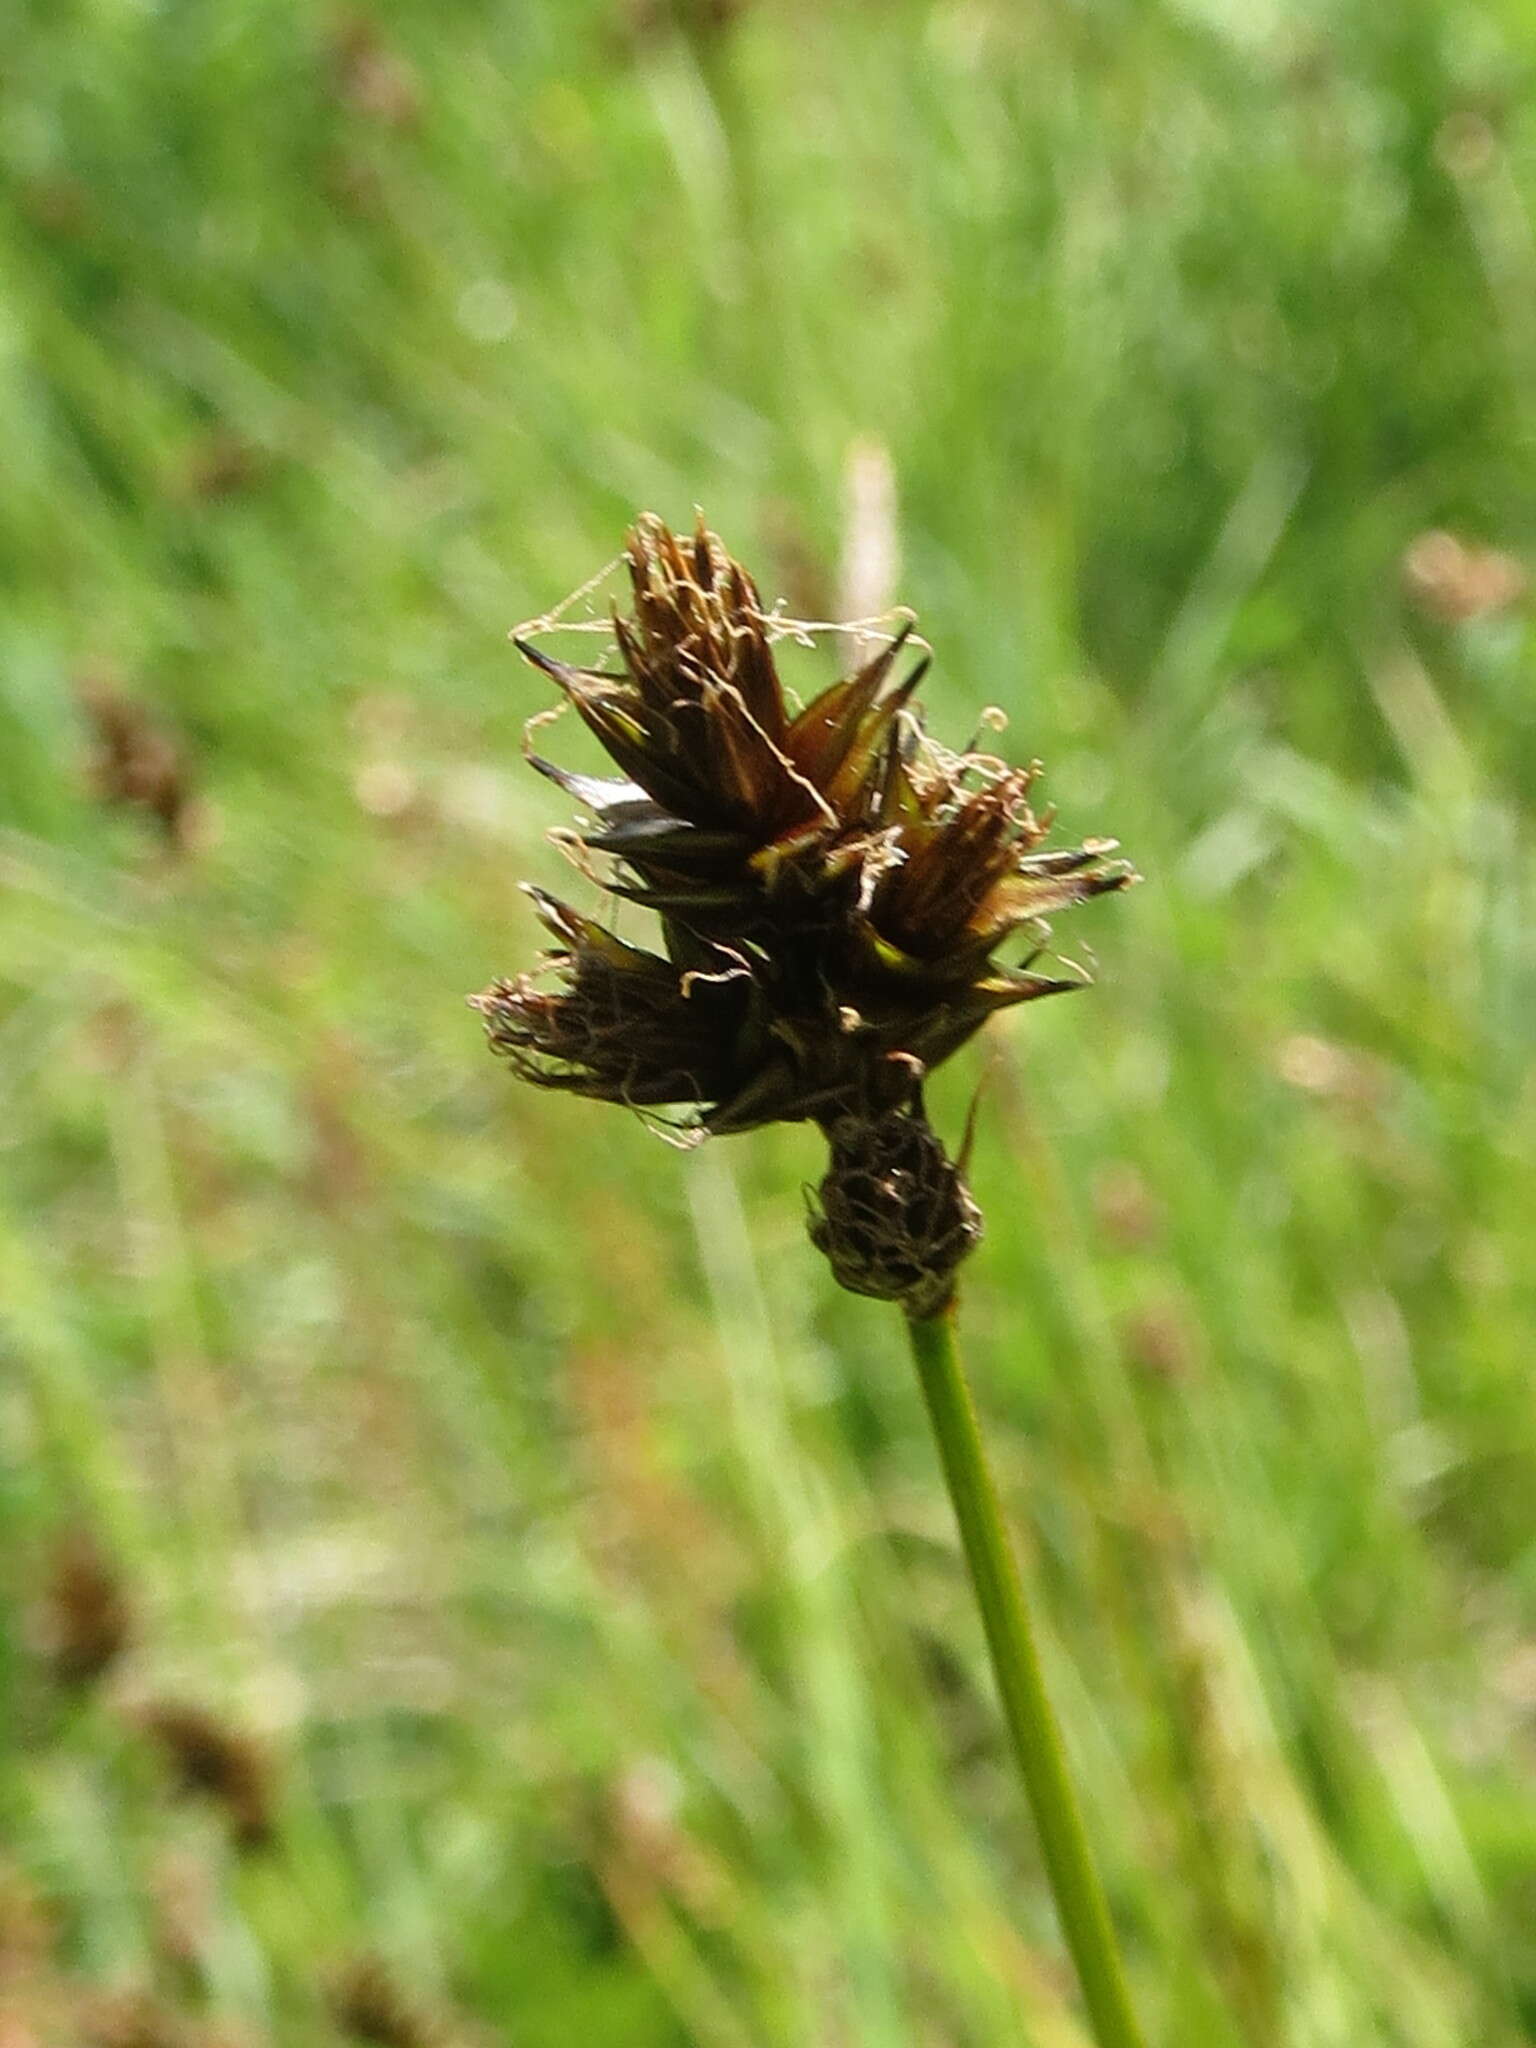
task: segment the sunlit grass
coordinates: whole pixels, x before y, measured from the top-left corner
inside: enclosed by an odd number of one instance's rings
[[[1306,28],[1236,9],[751,6],[719,45],[632,26],[600,6],[391,10],[379,34],[416,83],[415,112],[360,91],[330,28],[274,7],[129,10],[99,2],[22,25],[4,133],[0,548],[0,1811],[7,1862],[57,1907],[56,1969],[76,1981],[156,1987],[275,2043],[324,2042],[327,1973],[377,1949],[421,1999],[522,2044],[1082,2044],[1033,1849],[1016,1812],[916,1388],[892,1371],[883,1315],[832,1294],[782,1191],[818,1169],[803,1133],[770,1133],[673,1159],[636,1125],[511,1090],[460,997],[530,958],[537,936],[511,878],[561,872],[540,834],[561,807],[517,762],[533,694],[504,633],[614,550],[635,509],[710,521],[803,611],[835,585],[842,461],[856,434],[891,448],[909,599],[939,653],[929,698],[946,731],[999,703],[1074,835],[1110,817],[1151,881],[1092,931],[1105,959],[1090,1013],[1041,1004],[938,1092],[949,1131],[985,1072],[968,1342],[1009,1508],[1043,1587],[1051,1676],[1150,2032],[1215,2048],[1511,2048],[1536,2024],[1532,1287],[1536,905],[1527,797],[1536,749],[1524,604],[1459,619],[1403,590],[1402,551],[1437,525],[1520,556],[1533,544],[1529,172],[1515,8],[1323,8]],[[133,1713],[160,1697],[191,1699],[262,1735],[281,1772],[277,1845],[240,1858],[214,1811],[171,1805]],[[103,1698],[68,1706],[49,1692],[29,1623],[54,1531],[82,1521],[121,1559],[137,1638]],[[91,802],[77,680],[111,673],[181,742],[210,833],[178,860],[149,819]],[[155,1902],[178,1870],[204,1898],[179,1961]]]

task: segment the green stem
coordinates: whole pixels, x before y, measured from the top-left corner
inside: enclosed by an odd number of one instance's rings
[[[1104,1893],[1095,1868],[1044,1681],[1018,1570],[1011,1551],[957,1346],[952,1313],[908,1322],[919,1378],[937,1442],[980,1610],[1015,1754],[1035,1821],[1064,1936],[1074,1960],[1099,2048],[1144,2048],[1133,2013]]]

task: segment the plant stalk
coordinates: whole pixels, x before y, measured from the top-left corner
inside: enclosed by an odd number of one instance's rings
[[[913,1353],[980,1610],[1013,1747],[1035,1822],[1063,1934],[1074,1960],[1098,2048],[1145,2048],[1134,2016],[1104,1892],[1096,1870],[1045,1685],[1018,1568],[1010,1548],[997,1495],[959,1355],[952,1312],[908,1321]]]

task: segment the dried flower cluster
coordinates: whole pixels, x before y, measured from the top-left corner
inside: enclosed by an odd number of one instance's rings
[[[131,1635],[131,1619],[125,1591],[117,1569],[97,1539],[83,1525],[67,1527],[57,1539],[44,1584],[43,1616],[48,1658],[53,1677],[63,1688],[85,1690],[101,1681],[124,1652]]]
[[[89,771],[93,791],[101,804],[134,808],[154,816],[174,852],[187,852],[197,844],[201,824],[184,750],[143,705],[106,676],[86,676],[77,687],[80,706],[90,726],[93,742]]]
[[[434,2048],[445,2039],[437,2020],[412,1999],[381,1958],[371,1954],[355,1957],[335,1974],[329,1986],[327,2001],[334,2025],[347,2039],[384,2048]]]
[[[202,1707],[158,1701],[140,1712],[142,1729],[159,1745],[181,1796],[206,1798],[225,1811],[236,1846],[248,1852],[270,1844],[275,1826],[276,1782],[272,1762],[262,1745],[251,1736]]]
[[[844,1284],[929,1313],[947,1297],[955,1263],[980,1232],[975,1207],[922,1117],[922,1081],[1000,1010],[1080,984],[998,962],[998,948],[1022,928],[1040,945],[1042,917],[1133,881],[1108,841],[1042,851],[1049,823],[1028,801],[1036,772],[978,753],[951,754],[928,737],[912,698],[927,662],[895,676],[910,625],[863,666],[797,710],[787,700],[772,654],[772,623],[749,576],[701,524],[689,543],[645,515],[626,548],[634,615],[613,618],[619,671],[572,667],[519,639],[520,651],[555,681],[621,771],[617,780],[577,775],[533,757],[596,821],[565,841],[585,869],[606,858],[605,888],[658,914],[665,950],[639,949],[538,890],[531,893],[557,944],[542,973],[498,982],[477,999],[492,1045],[529,1081],[639,1108],[688,1104],[703,1135],[742,1131],[770,1122],[814,1119],[833,1140],[833,1163],[814,1233]]]

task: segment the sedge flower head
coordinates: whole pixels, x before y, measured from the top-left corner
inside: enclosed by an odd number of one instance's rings
[[[908,660],[909,624],[852,672],[798,708],[784,691],[773,652],[778,622],[763,606],[751,578],[702,524],[685,540],[649,514],[637,521],[625,549],[633,609],[612,619],[615,665],[578,668],[519,639],[518,645],[598,738],[618,775],[578,775],[534,754],[532,764],[575,798],[587,819],[565,843],[613,895],[656,913],[658,946],[638,947],[539,890],[535,909],[557,942],[539,972],[496,982],[476,999],[491,1043],[526,1081],[641,1109],[680,1108],[700,1135],[742,1131],[774,1121],[815,1120],[832,1140],[833,1168],[814,1233],[847,1284],[912,1302],[932,1296],[931,1275],[915,1291],[900,1280],[925,1249],[953,1264],[978,1234],[974,1208],[955,1168],[913,1165],[929,1159],[923,1081],[1000,1011],[1081,985],[1081,976],[1037,971],[1048,917],[1136,880],[1109,840],[1048,849],[1049,818],[1030,802],[1037,771],[973,751],[952,754],[929,737],[914,695],[928,662]],[[836,1255],[840,1216],[864,1229],[882,1208],[901,1245],[891,1258]],[[1022,935],[1028,957],[1006,965],[1001,949]],[[907,1179],[877,1195],[882,1164]],[[845,1191],[836,1177],[841,1159],[855,1179]]]

